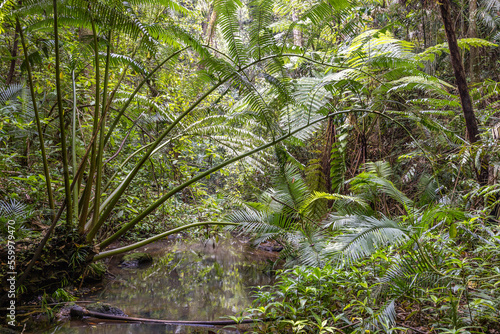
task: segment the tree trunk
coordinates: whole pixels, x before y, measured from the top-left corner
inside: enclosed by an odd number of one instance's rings
[[[293,43],[295,46],[302,47],[302,32],[298,29],[293,29]],[[297,20],[298,22],[298,15],[296,10],[293,10],[292,15],[292,21],[296,22]]]
[[[209,46],[213,44],[214,47],[217,47],[216,43],[215,38],[214,39],[216,29],[217,13],[214,8],[210,17],[210,19],[207,27],[206,34],[207,43]]]
[[[480,68],[478,63],[479,61],[478,53],[479,49],[475,47],[470,47],[470,55],[469,60],[471,80],[474,83],[480,81],[480,74],[479,70]],[[477,14],[477,0],[470,0],[469,13],[469,29],[468,38],[478,38],[477,27],[477,22],[476,18]]]
[[[116,321],[131,322],[151,323],[155,323],[177,325],[187,325],[194,326],[198,325],[203,326],[219,326],[228,325],[245,324],[249,324],[257,322],[267,321],[270,319],[244,319],[240,321],[230,320],[221,320],[209,321],[211,320],[203,321],[205,320],[198,321],[176,320],[167,320],[143,318],[132,317],[109,314],[92,311],[86,309],[79,306],[73,306],[70,311],[70,317],[80,318],[85,316],[88,317],[92,317],[100,319],[107,319]]]
[[[450,51],[450,56],[459,93],[465,120],[467,132],[467,137],[470,143],[476,143],[479,139],[479,134],[477,122],[474,113],[471,99],[468,90],[464,68],[462,64],[460,53],[457,41],[453,22],[451,16],[450,0],[439,0],[438,4],[439,6],[445,29]]]
[[[327,126],[325,139],[326,139],[321,161],[321,166],[324,183],[326,190],[326,192],[331,193],[332,191],[332,184],[330,175],[331,163],[331,156],[332,148],[336,140],[335,126],[334,121],[331,116],[328,120],[328,124]]]
[[[428,44],[427,40],[426,29],[426,15],[425,0],[421,0],[422,14],[422,27],[424,43],[424,50],[427,49]]]
[[[462,63],[453,23],[451,16],[450,0],[438,0],[438,3],[443,21],[450,51],[450,56],[459,93],[465,120],[467,132],[467,138],[472,145],[480,140],[477,122],[474,113],[472,102],[469,93],[467,85],[465,72]],[[485,154],[481,159],[481,164],[480,171],[476,170],[478,182],[482,185],[487,184],[488,176],[488,158]]]
[[[8,85],[12,83],[13,82],[17,60],[18,47],[19,37],[20,26],[17,22],[16,25],[13,44],[13,45],[11,53],[12,60],[11,61],[9,71],[7,75],[6,81],[6,85]]]

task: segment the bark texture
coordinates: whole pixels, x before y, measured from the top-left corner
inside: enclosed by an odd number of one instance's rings
[[[461,101],[467,132],[467,139],[472,145],[480,140],[479,132],[476,118],[475,117],[472,103],[467,84],[465,72],[462,62],[455,32],[454,25],[451,15],[450,0],[439,0],[438,2],[449,46],[451,60]],[[480,185],[486,185],[488,181],[489,159],[488,155],[482,155],[479,169],[475,167],[476,171],[477,179]]]
[[[478,63],[479,61],[479,50],[475,47],[470,47],[470,53],[469,60],[471,80],[474,83],[480,81],[480,71],[479,73],[480,68]],[[468,38],[478,38],[477,25],[477,21],[476,19],[478,7],[477,0],[470,0],[469,9],[469,29]]]
[[[454,23],[451,16],[450,0],[439,0],[438,2],[449,46],[451,61],[460,97],[465,120],[467,132],[467,138],[471,144],[477,142],[479,139],[479,134],[477,122],[474,113],[471,99],[469,94],[464,67],[463,67],[461,58],[454,27]]]
[[[336,140],[335,126],[333,118],[330,117],[328,120],[328,123],[325,135],[325,144],[322,155],[321,166],[324,182],[325,187],[327,192],[331,193],[332,189],[332,182],[330,174],[331,164],[331,154],[332,148]]]
[[[9,69],[6,80],[6,85],[8,85],[12,83],[14,78],[15,71],[19,46],[19,35],[20,27],[19,23],[16,23],[16,27],[14,37],[13,45],[11,53],[11,57],[12,57]]]

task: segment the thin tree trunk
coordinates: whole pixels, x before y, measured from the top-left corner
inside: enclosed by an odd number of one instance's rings
[[[467,85],[465,72],[462,63],[454,27],[451,15],[450,0],[440,0],[438,3],[443,21],[450,50],[450,56],[462,105],[467,131],[467,137],[470,143],[476,143],[479,139],[479,134],[477,122],[474,113],[472,104]]]
[[[480,139],[477,122],[475,117],[472,103],[467,86],[465,71],[461,59],[453,23],[451,16],[450,0],[439,0],[438,3],[443,21],[450,50],[450,56],[460,97],[466,125],[468,139],[471,144],[477,143]],[[476,171],[478,181],[481,185],[485,185],[488,180],[488,156],[484,154],[481,160],[481,164],[480,169]]]
[[[474,83],[480,81],[480,74],[479,70],[480,68],[478,64],[479,60],[478,53],[478,48],[474,47],[470,47],[470,56],[469,60],[471,80]],[[470,0],[469,13],[469,29],[468,38],[478,38],[477,27],[477,22],[476,18],[477,14],[477,0]]]
[[[216,46],[214,37],[216,29],[217,13],[214,8],[212,11],[207,27],[206,34],[207,43],[210,47],[214,42],[214,47],[218,47]]]
[[[33,78],[31,70],[31,66],[28,60],[28,51],[24,37],[23,32],[20,26],[19,18],[16,18],[16,25],[20,27],[19,31],[21,43],[23,50],[24,56],[26,61],[26,65],[28,77],[28,83],[30,91],[37,128],[40,145],[40,151],[42,158],[47,194],[52,217],[55,217],[55,207],[51,183],[51,178],[45,148],[44,135],[42,130],[38,108],[35,95]]]
[[[80,234],[85,233],[85,226],[89,214],[89,210],[96,166],[97,145],[97,141],[93,141],[91,145],[92,146],[89,170],[87,182],[82,197],[81,213],[79,218],[78,229]],[[100,68],[98,54],[99,50],[98,45],[97,32],[94,21],[91,16],[92,31],[94,48],[95,84],[95,101],[93,125],[93,135],[97,135],[99,124],[100,92]]]
[[[422,25],[424,44],[424,49],[427,49],[427,44],[426,25],[426,19],[425,21],[426,16],[425,1],[423,0],[421,0],[422,12]]]
[[[460,33],[458,34],[459,38],[463,38],[466,36],[465,27],[465,17],[464,12],[465,4],[465,0],[461,0],[459,14],[460,12]],[[462,66],[465,67],[465,50],[460,50],[461,53],[460,54],[461,56]]]
[[[9,71],[7,75],[6,81],[6,85],[7,85],[11,84],[14,78],[15,71],[17,60],[17,56],[19,45],[18,47],[19,39],[20,25],[17,21],[15,31],[13,45],[11,53],[12,60],[11,61]]]
[[[58,106],[60,133],[62,157],[64,184],[67,208],[66,225],[68,228],[72,227],[73,215],[73,210],[71,202],[71,197],[69,173],[68,164],[65,127],[63,106],[62,105],[62,91],[60,79],[61,79],[60,72],[61,68],[60,61],[59,46],[58,23],[57,0],[53,0],[53,11],[54,15],[53,19],[54,25],[55,61],[56,89]]]
[[[328,118],[328,123],[326,131],[326,140],[323,152],[321,165],[325,188],[329,194],[332,190],[332,184],[330,175],[331,163],[331,156],[332,148],[336,140],[335,126],[334,122],[333,117]]]
[[[295,46],[302,47],[302,32],[298,29],[294,28],[296,29],[293,29],[293,43]],[[298,15],[296,10],[293,10],[292,15],[292,21],[298,21]]]

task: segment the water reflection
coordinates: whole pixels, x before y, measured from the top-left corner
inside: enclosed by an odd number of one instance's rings
[[[216,327],[196,327],[153,324],[122,324],[98,323],[78,322],[77,324],[69,323],[56,327],[44,333],[61,333],[80,334],[95,333],[118,334],[137,334],[141,333],[154,334],[179,334],[183,333],[194,334],[220,333],[227,334],[234,334],[244,332],[244,330]]]
[[[244,242],[234,239],[227,239],[216,246],[212,243],[177,243],[168,245],[164,243],[154,244],[138,251],[148,251],[154,258],[154,264],[145,268],[120,268],[113,266],[111,271],[116,275],[115,279],[93,298],[120,308],[127,314],[135,317],[178,320],[219,320],[221,316],[235,315],[251,304],[251,287],[259,285],[268,285],[272,283],[272,278],[265,270],[268,260],[272,254],[249,249]],[[121,324],[78,322],[73,321],[45,333],[202,333],[217,332],[218,328],[206,329],[208,328],[163,325]],[[233,333],[238,331],[227,329],[223,333]]]

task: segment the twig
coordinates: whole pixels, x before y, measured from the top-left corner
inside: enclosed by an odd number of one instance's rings
[[[396,323],[397,326],[401,326],[412,330],[418,332],[416,333],[420,333],[425,334],[429,332],[425,332],[417,329],[410,326],[405,325],[401,324],[397,325],[399,324]]]
[[[121,151],[125,143],[132,131],[134,127],[137,123],[144,113],[142,113],[135,121],[134,123],[125,137],[121,143],[116,153],[107,160],[106,161],[103,165],[103,167],[116,157]]]

